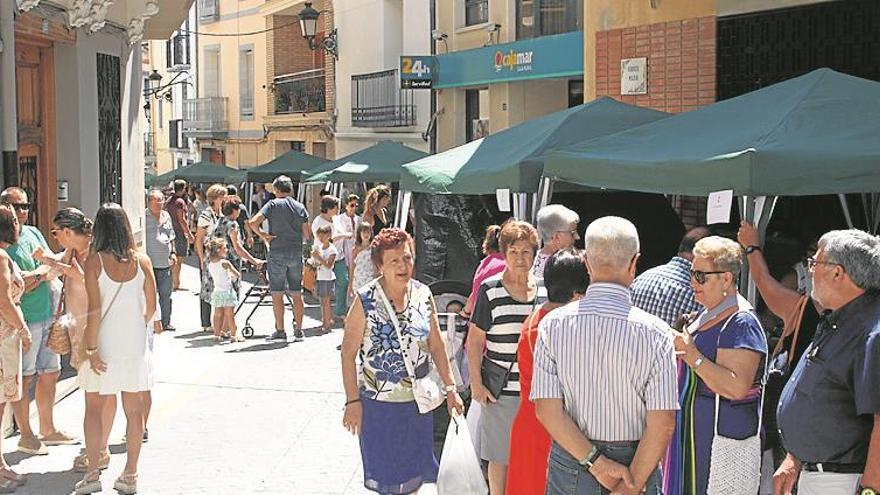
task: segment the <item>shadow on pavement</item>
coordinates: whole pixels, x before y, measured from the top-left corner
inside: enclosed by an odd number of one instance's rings
[[[194,339],[199,337],[211,335],[201,330],[199,330],[188,334],[175,335],[174,338],[177,339]]]
[[[287,341],[281,342],[279,341],[274,342],[257,344],[247,347],[227,350],[223,352],[230,353],[255,352],[273,350],[281,349],[286,347],[289,345]]]
[[[200,348],[213,346],[219,343],[215,343],[212,336],[206,334],[202,334],[206,337],[202,339],[191,339],[188,343],[187,348]]]
[[[72,468],[66,471],[35,473],[31,473],[27,474],[28,482],[20,488],[27,491],[28,484],[32,484],[44,487],[52,487],[60,490],[53,493],[72,493],[75,484],[83,478],[83,473],[75,473]],[[105,485],[107,480],[102,480]]]

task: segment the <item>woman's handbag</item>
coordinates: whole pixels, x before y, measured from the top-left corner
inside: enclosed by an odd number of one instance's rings
[[[56,310],[53,315],[53,320],[49,330],[49,334],[47,338],[47,347],[53,352],[60,355],[64,355],[70,353],[72,348],[69,330],[71,319],[68,314],[62,314],[63,305],[65,297],[62,283],[62,289]]]
[[[302,284],[302,288],[313,294],[316,294],[317,280],[317,268],[308,260],[303,263]]]
[[[507,367],[498,364],[484,356],[481,366],[481,378],[484,386],[495,399],[499,398],[508,381],[508,379],[514,363],[512,363]]]
[[[442,404],[445,399],[444,385],[440,377],[436,366],[432,361],[430,355],[427,356],[428,371],[424,376],[418,377],[415,371],[417,364],[410,359],[408,346],[404,344],[396,312],[382,289],[381,285],[376,283],[376,291],[382,300],[397,335],[401,353],[408,373],[412,380],[413,393],[420,413],[424,414],[429,413]]]
[[[758,493],[761,477],[760,473],[762,456],[761,447],[762,412],[765,395],[763,387],[766,383],[767,369],[767,355],[765,354],[765,366],[762,376],[762,390],[758,410],[758,420],[757,431],[755,435],[741,440],[725,437],[719,434],[718,425],[719,421],[720,395],[716,393],[715,400],[714,436],[711,448],[711,460],[707,492],[708,495],[741,495]],[[733,318],[734,314],[727,321],[719,333],[719,337]],[[747,312],[753,317],[752,312]]]

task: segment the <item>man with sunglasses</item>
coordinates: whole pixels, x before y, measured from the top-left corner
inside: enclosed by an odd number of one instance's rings
[[[30,398],[28,393],[23,394],[22,399],[13,404],[13,410],[21,435],[17,450],[34,455],[44,455],[48,453],[45,446],[77,444],[78,440],[56,429],[53,418],[56,386],[60,371],[60,357],[48,348],[47,341],[53,318],[53,299],[49,284],[49,266],[40,264],[33,257],[34,251],[39,248],[48,253],[50,249],[44,237],[37,228],[26,224],[31,206],[25,191],[17,187],[9,187],[0,194],[0,203],[11,206],[15,211],[20,227],[19,241],[6,250],[21,270],[25,281],[25,292],[21,299],[20,305],[33,339],[32,347],[22,357],[23,390],[28,391],[34,375],[38,375],[35,396],[39,417],[39,438],[34,434],[29,423],[30,411]]]
[[[694,247],[699,240],[710,235],[710,231],[705,227],[697,227],[688,231],[682,239],[677,254],[668,263],[649,269],[637,277],[632,284],[633,304],[644,311],[662,319],[671,326],[675,325],[681,316],[698,310],[701,306],[695,301],[694,292],[690,283]]]
[[[818,252],[809,261],[813,284],[812,297],[825,309],[814,338],[802,357],[782,393],[777,412],[780,435],[788,455],[774,476],[774,495],[788,495],[797,482],[799,495],[874,495],[880,491],[880,238],[858,230],[828,232],[820,239]]]

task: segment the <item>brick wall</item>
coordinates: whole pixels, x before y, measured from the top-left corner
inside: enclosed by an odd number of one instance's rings
[[[596,32],[596,96],[610,96],[625,102],[674,113],[691,110],[715,102],[716,46],[716,17],[709,16]],[[620,96],[620,59],[647,57],[648,94],[635,96]]]
[[[287,26],[273,31],[272,44],[274,55],[274,75],[280,75],[294,73],[309,70],[314,68],[315,53],[309,47],[307,41],[303,38],[296,16],[275,15],[273,19],[273,26]]]

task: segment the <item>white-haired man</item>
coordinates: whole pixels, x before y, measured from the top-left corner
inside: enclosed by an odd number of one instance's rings
[[[816,331],[813,341],[804,353],[782,393],[777,412],[780,435],[788,456],[774,476],[774,495],[788,495],[796,482],[800,495],[874,495],[880,492],[880,238],[857,229],[828,232],[820,239],[816,255],[808,260],[812,275],[812,297],[825,311]]]
[[[669,443],[675,427],[675,412],[679,407],[676,384],[676,365],[671,330],[664,321],[633,306],[629,287],[633,280],[639,255],[638,231],[630,221],[618,217],[603,217],[590,224],[585,231],[585,254],[591,282],[583,299],[556,310],[541,322],[535,353],[533,384],[530,398],[536,405],[537,416],[553,439],[548,472],[547,495],[598,493],[603,488],[615,494],[660,493],[661,481],[657,466]]]
[[[572,247],[579,238],[577,230],[580,219],[577,213],[559,204],[551,204],[539,209],[537,216],[537,230],[543,247],[536,253],[532,268],[532,272],[536,278],[543,279],[543,272],[547,259],[558,251]]]

